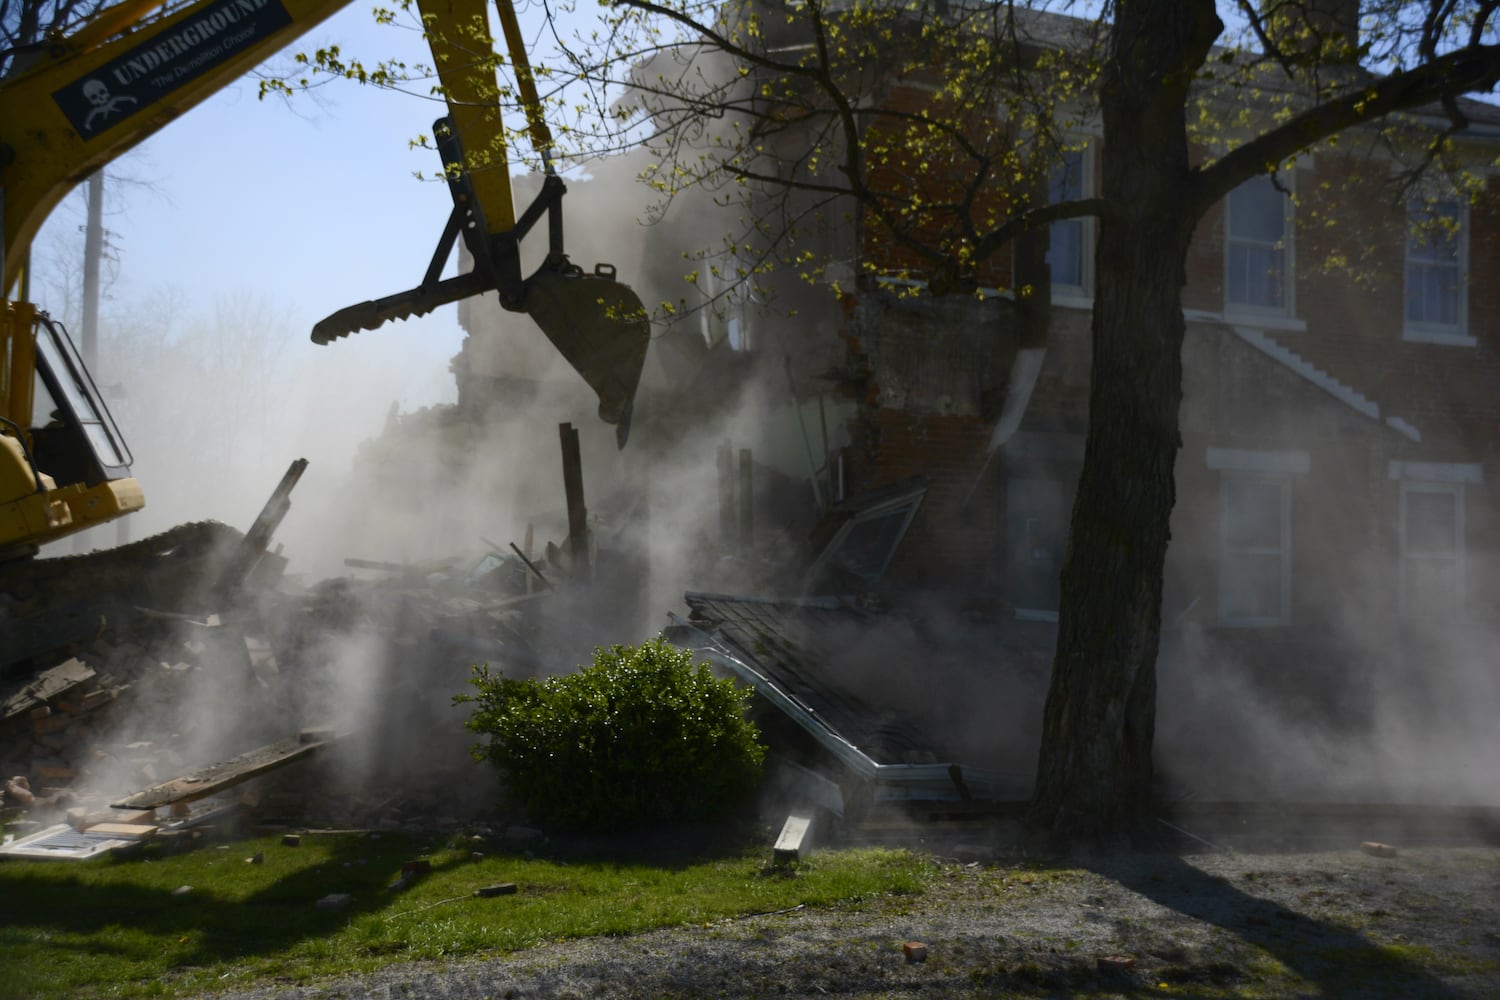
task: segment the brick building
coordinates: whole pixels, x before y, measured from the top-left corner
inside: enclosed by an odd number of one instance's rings
[[[1274,774],[1283,793],[1322,751],[1300,742],[1338,716],[1380,732],[1390,699],[1426,706],[1426,720],[1463,718],[1484,730],[1499,686],[1488,667],[1486,627],[1493,627],[1500,500],[1492,484],[1500,439],[1500,126],[1500,109],[1464,101],[1470,125],[1454,139],[1467,170],[1451,188],[1435,173],[1402,198],[1391,180],[1400,166],[1388,153],[1347,154],[1357,141],[1308,153],[1275,177],[1250,180],[1202,218],[1188,263],[1182,436],[1163,611],[1162,699],[1181,699],[1160,717],[1158,748],[1206,768],[1205,745],[1228,747],[1215,780],[1254,752],[1261,776]],[[984,613],[1025,640],[997,655],[1005,670],[1045,664],[1088,419],[1093,222],[1079,218],[1050,227],[1051,316],[1045,358],[1022,408],[1009,390],[1025,339],[1008,296],[1014,273],[1009,249],[988,258],[976,276],[983,294],[935,296],[915,277],[918,263],[858,223],[825,233],[823,251],[842,293],[789,280],[800,315],[778,317],[746,300],[688,317],[655,335],[630,461],[660,445],[676,459],[700,451],[704,519],[713,519],[713,450],[724,433],[788,477],[817,481],[803,505],[882,490],[924,476],[927,488],[878,587]],[[1097,188],[1099,152],[1110,138],[1086,126],[1051,177],[1052,198],[1088,197]],[[639,259],[666,263],[646,299],[666,298],[683,254],[704,244],[687,228],[650,233]],[[898,79],[879,89],[882,99],[911,111],[932,97],[932,87]],[[1020,423],[992,455],[989,448],[1006,405]],[[1308,751],[1268,766],[1282,745],[1294,743]],[[757,509],[757,532],[770,528],[777,515]],[[1068,25],[1051,22],[1049,39],[1067,39]],[[1317,719],[1313,728],[1281,725],[1295,717]],[[705,584],[673,577],[666,588]]]
[[[1461,194],[1432,182],[1404,201],[1394,195],[1391,161],[1318,152],[1301,158],[1293,170],[1248,182],[1202,219],[1189,262],[1184,422],[1166,613],[1215,629],[1303,629],[1357,612],[1378,620],[1490,621],[1496,503],[1484,471],[1493,467],[1500,393],[1500,178],[1491,171],[1466,179],[1477,189]],[[983,474],[984,451],[1013,351],[1001,306],[893,295],[873,281],[850,298],[846,334],[857,360],[862,403],[849,462],[855,481],[872,487],[922,472],[934,482],[893,573],[907,586],[987,590],[1024,613],[1055,614],[1057,580],[1086,425],[1092,222],[1074,219],[1052,227],[1053,318],[1046,361],[1020,427]],[[1492,162],[1500,142],[1500,112],[1474,104],[1460,143],[1476,162]],[[1073,196],[1090,193],[1101,135],[1076,157]]]
[[[1165,609],[1168,626],[1192,624],[1240,644],[1244,632],[1261,646],[1321,632],[1337,620],[1489,622],[1498,503],[1486,478],[1500,437],[1500,171],[1470,172],[1462,194],[1432,181],[1407,200],[1396,197],[1390,158],[1319,150],[1275,176],[1249,182],[1202,218],[1189,262],[1183,436]],[[789,455],[780,472],[807,477],[809,449],[823,497],[875,489],[924,474],[931,484],[887,575],[891,587],[979,596],[1024,618],[1055,618],[1058,580],[1087,421],[1093,222],[1080,218],[1051,226],[1052,317],[1046,358],[1018,429],[991,459],[985,456],[1020,342],[1006,297],[1013,263],[1008,248],[985,261],[976,277],[994,296],[930,296],[910,278],[918,261],[859,224],[826,234],[823,249],[844,281],[842,299],[789,278],[782,295],[798,306],[795,319],[730,301],[656,333],[638,415],[642,449],[649,449],[653,426],[681,450],[685,412],[740,403],[744,384],[774,385],[772,409],[818,398],[842,404],[823,413],[828,454],[803,422],[799,440],[771,440],[747,426],[736,431],[758,456]],[[703,245],[692,224],[657,226],[627,273],[649,300],[675,299],[684,253]],[[1108,139],[1094,131],[1068,153],[1051,181],[1053,198],[1088,197],[1097,187],[1099,150]],[[1456,138],[1465,159],[1491,165],[1500,151],[1500,109],[1465,101],[1470,126]],[[933,97],[931,80],[911,79],[878,88],[884,102],[911,112]],[[1065,44],[1076,22],[1051,17],[1038,34],[1044,44]],[[569,195],[575,218],[588,217],[589,184]],[[493,322],[475,308],[464,322],[472,331]]]

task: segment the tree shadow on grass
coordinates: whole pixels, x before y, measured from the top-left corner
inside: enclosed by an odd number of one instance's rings
[[[1203,871],[1182,857],[1167,854],[1152,856],[1146,865],[1140,857],[1103,858],[1085,862],[1085,867],[1162,906],[1200,922],[1213,925],[1266,953],[1322,995],[1335,996],[1348,994],[1422,997],[1431,1000],[1457,1000],[1467,995],[1442,981],[1418,964],[1348,928],[1303,914],[1272,901],[1247,893],[1224,878]]]
[[[67,940],[66,949],[95,957],[121,975],[141,977],[171,970],[276,958],[302,943],[335,936],[367,914],[377,917],[369,954],[401,949],[378,932],[379,918],[427,908],[435,894],[416,888],[398,896],[388,889],[406,861],[434,853],[431,872],[419,884],[452,869],[472,866],[467,846],[432,853],[430,840],[389,834],[381,838],[340,837],[300,847],[239,843],[224,850],[202,847],[193,853],[217,861],[210,879],[199,866],[173,876],[171,886],[147,866],[153,859],[104,859],[75,866],[68,862],[0,863],[0,953],[45,955],[60,945],[37,942]],[[573,838],[485,847],[489,858],[502,863],[523,858],[566,864],[577,861],[599,867],[646,867],[674,871],[737,853],[746,842],[745,831],[708,828],[700,830],[649,831],[626,838]],[[66,995],[66,988],[50,978],[38,978],[33,989],[15,989],[0,969],[0,998],[25,994],[46,986],[52,995]],[[475,868],[475,879],[448,880],[461,896],[494,878],[494,868]],[[276,876],[275,865],[316,849],[321,859]],[[335,893],[352,897],[342,909],[319,909],[316,901]],[[204,882],[186,895],[173,895],[177,878]],[[243,856],[264,846],[266,867],[244,863]],[[235,890],[241,873],[257,887],[246,894]],[[93,984],[92,973],[81,967],[64,972]]]
[[[401,871],[402,862],[414,856],[415,843],[392,837],[379,841],[342,838],[326,846],[322,862],[297,868],[245,896],[216,894],[212,885],[174,896],[172,888],[130,882],[127,865],[143,871],[150,859],[88,861],[62,878],[51,867],[69,862],[43,862],[50,870],[33,872],[10,863],[0,870],[0,950],[16,953],[38,941],[65,935],[81,939],[72,949],[131,962],[139,961],[145,971],[160,971],[164,951],[171,967],[203,966],[277,954],[304,940],[334,934],[359,915],[389,906],[393,897],[387,887]],[[228,852],[218,852],[226,868],[214,878],[221,883],[241,865],[246,879],[265,880],[265,869],[244,862],[239,854],[252,848],[234,844]],[[349,905],[341,909],[320,909],[317,901],[336,892],[350,895]],[[435,873],[463,862],[455,856],[432,866]]]

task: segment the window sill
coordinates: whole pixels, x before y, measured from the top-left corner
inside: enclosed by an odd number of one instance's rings
[[[1453,346],[1472,347],[1477,346],[1478,341],[1476,337],[1460,333],[1407,328],[1403,330],[1402,339],[1407,342]]]
[[[1272,330],[1290,332],[1307,332],[1307,321],[1299,317],[1264,313],[1245,312],[1232,310],[1221,312],[1205,310],[1185,309],[1183,313],[1185,321],[1192,323],[1212,323],[1246,327],[1262,330]]]
[[[1092,296],[1078,289],[1068,289],[1060,291],[1055,289],[1052,296],[1052,305],[1056,307],[1085,310],[1092,310],[1094,303]]]
[[[1220,618],[1217,622],[1217,627],[1231,629],[1258,629],[1286,627],[1291,624],[1289,619],[1232,619]]]

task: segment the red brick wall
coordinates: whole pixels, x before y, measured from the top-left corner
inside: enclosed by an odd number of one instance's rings
[[[870,188],[893,195],[900,201],[915,196],[926,206],[958,204],[980,169],[979,161],[916,122],[898,125],[893,119],[876,119],[867,136]],[[1009,205],[1003,194],[1008,168],[997,162],[989,165],[990,177],[969,209],[923,211],[910,234],[915,242],[928,248],[955,251],[970,225],[982,232],[1005,218]],[[914,277],[925,278],[936,262],[932,256],[894,238],[889,228],[868,210],[862,219],[863,258],[882,272],[910,271]],[[893,112],[915,115],[928,110],[935,119],[950,119],[958,114],[950,103],[927,88],[897,83],[888,90],[881,104]],[[1011,252],[1007,246],[976,265],[975,273],[981,285],[1006,288],[1011,284]],[[1003,125],[992,117],[976,116],[971,133],[998,151],[1009,144]]]
[[[981,465],[991,426],[976,416],[940,416],[885,409],[872,411],[861,424],[853,449],[857,488],[864,489],[899,482],[921,473],[933,481],[887,575],[892,585],[937,590],[969,588],[992,577],[1002,536],[1001,506],[993,470],[986,474],[967,508],[964,501]]]

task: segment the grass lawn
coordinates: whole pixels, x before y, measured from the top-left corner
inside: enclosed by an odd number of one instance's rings
[[[858,903],[861,899],[922,892],[934,872],[932,864],[904,851],[862,850],[821,854],[802,864],[794,877],[766,870],[769,842],[708,849],[693,858],[648,848],[605,856],[596,851],[535,848],[532,858],[519,848],[460,839],[425,840],[388,834],[305,836],[295,848],[274,837],[205,846],[184,854],[81,862],[0,860],[0,999],[171,996],[270,977],[284,980],[360,971],[389,961],[512,951],[555,939],[634,932],[792,907]],[[428,859],[432,869],[403,891],[387,891],[406,861]],[[316,901],[332,893],[348,893],[353,902],[340,912],[317,908]],[[481,899],[474,890],[499,883],[515,883],[517,893]],[[246,862],[260,852],[263,863]]]

